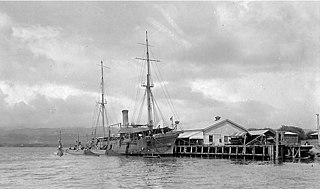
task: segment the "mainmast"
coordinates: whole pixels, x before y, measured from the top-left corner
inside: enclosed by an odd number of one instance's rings
[[[151,84],[151,79],[150,62],[152,61],[157,62],[161,62],[158,60],[154,60],[150,59],[149,54],[149,46],[147,32],[146,30],[146,50],[146,59],[144,58],[137,58],[135,59],[143,60],[147,61],[147,84],[142,86],[145,87],[146,87],[147,97],[147,105],[148,117],[148,121],[147,125],[151,131],[152,128],[153,130],[154,119],[153,121],[152,106],[152,94],[151,89],[153,86],[152,82]]]
[[[104,77],[103,70],[103,61],[101,61],[101,93],[102,91],[101,96],[101,105],[102,121],[103,135],[103,139],[105,136],[105,108],[104,93],[104,80],[103,75]]]
[[[147,83],[146,87],[147,93],[147,100],[148,116],[148,126],[150,130],[153,128],[153,121],[152,114],[151,97],[151,87],[150,76],[151,78],[150,71],[150,64],[148,43],[147,30],[146,33],[146,46],[147,50],[146,54],[147,58]]]

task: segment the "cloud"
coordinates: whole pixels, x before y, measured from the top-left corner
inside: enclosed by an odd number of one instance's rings
[[[137,88],[140,84],[139,76],[141,62],[134,61],[135,57],[145,57],[145,47],[135,44],[145,42],[145,33],[147,29],[150,45],[150,57],[162,60],[151,68],[161,68],[162,77],[181,121],[188,128],[208,125],[216,115],[231,119],[247,127],[277,127],[282,124],[297,124],[312,128],[313,116],[319,109],[320,100],[319,95],[319,25],[318,2],[157,2],[23,2],[15,3],[0,3],[0,104],[6,125],[47,125],[53,126],[55,122],[59,124],[79,125],[91,119],[93,105],[99,99],[100,85],[100,69],[98,65],[101,59],[110,69],[105,69],[105,83],[109,112],[115,123],[121,120],[121,109],[128,109],[131,115]],[[163,90],[158,85],[157,77],[153,71],[152,76],[157,87],[152,88],[160,106],[166,106],[165,95],[158,94]],[[14,120],[15,111],[19,112],[20,120]],[[164,112],[169,115],[170,110]]]
[[[43,96],[49,99],[53,98],[66,100],[68,97],[73,96],[79,96],[83,95],[92,96],[96,97],[98,95],[95,93],[89,92],[70,87],[71,86],[50,84],[40,85],[36,85],[28,86],[17,83],[7,82],[2,81],[1,83],[0,81],[0,88],[2,92],[6,95],[5,100],[9,105],[13,105],[20,102],[27,104],[39,96]]]
[[[11,20],[9,16],[7,14],[0,12],[0,30],[9,26],[11,22]]]

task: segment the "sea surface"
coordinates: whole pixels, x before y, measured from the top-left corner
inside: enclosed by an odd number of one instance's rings
[[[199,189],[204,188],[272,188],[320,188],[320,161],[294,162],[288,162],[276,164],[265,161],[252,161],[220,159],[182,158],[169,157],[157,159],[151,159],[139,157],[130,157],[122,156],[118,157],[108,156],[92,157],[94,156],[78,156],[69,154],[59,157],[55,155],[56,148],[25,147],[21,148],[14,147],[12,148],[2,147],[0,150],[0,188],[91,188],[97,189],[102,188],[180,188],[195,188]]]

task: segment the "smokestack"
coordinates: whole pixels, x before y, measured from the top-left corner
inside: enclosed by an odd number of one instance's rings
[[[123,127],[124,126],[128,127],[129,123],[128,116],[128,110],[122,110],[123,123]]]

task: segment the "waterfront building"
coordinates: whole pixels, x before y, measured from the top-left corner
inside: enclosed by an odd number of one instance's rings
[[[229,144],[236,138],[240,138],[243,142],[243,140],[248,133],[248,131],[242,126],[228,119],[217,122],[203,129],[189,130],[187,130],[183,131],[183,133],[179,135],[178,140],[177,139],[176,144],[181,145],[213,145],[220,146]]]

